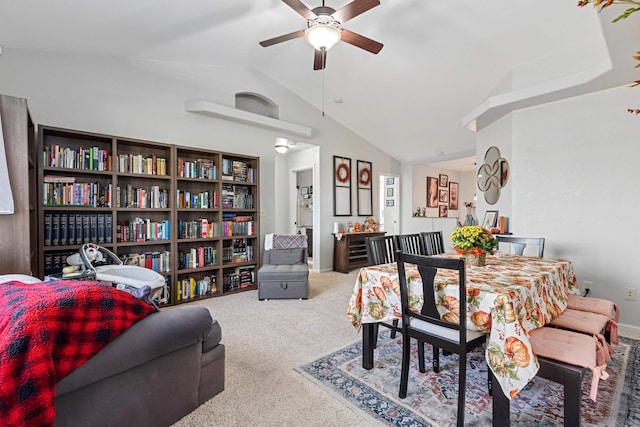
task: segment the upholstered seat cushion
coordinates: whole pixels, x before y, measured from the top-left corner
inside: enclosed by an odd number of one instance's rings
[[[617,322],[619,321],[620,313],[616,304],[611,301],[599,298],[589,298],[576,295],[568,295],[568,308],[570,309],[601,314],[606,316],[611,320],[606,328],[610,331],[611,343],[618,344],[618,331]]]
[[[530,332],[530,343],[533,351],[536,356],[540,356],[574,365],[591,369],[592,373],[592,382],[590,392],[590,397],[592,401],[596,402],[599,380],[606,380],[609,376],[606,370],[606,364],[597,364],[598,354],[601,349],[601,344],[595,337],[561,329],[546,327],[541,327]]]
[[[287,264],[264,264],[259,270],[259,276],[260,280],[273,280],[296,281],[308,280],[309,270],[307,265],[299,264],[295,264],[291,265]]]
[[[410,326],[414,328],[422,330],[431,335],[435,335],[446,339],[453,342],[459,342],[459,334],[458,330],[448,328],[414,318],[410,318]],[[484,333],[467,329],[466,336],[467,343],[484,335]]]

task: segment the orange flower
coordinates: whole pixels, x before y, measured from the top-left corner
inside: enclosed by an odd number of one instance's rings
[[[530,362],[530,356],[528,350],[526,346],[522,341],[515,337],[507,337],[505,341],[505,356],[513,361],[516,365],[523,368],[528,366]]]

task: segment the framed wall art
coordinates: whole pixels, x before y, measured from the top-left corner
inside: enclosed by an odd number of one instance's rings
[[[369,216],[373,215],[372,182],[372,163],[367,161],[357,160],[357,216]]]
[[[448,187],[448,175],[443,174],[439,174],[439,186],[442,187]]]
[[[443,203],[448,203],[449,199],[449,194],[447,190],[439,190],[439,201]]]
[[[434,177],[427,177],[427,207],[438,207],[438,200],[439,196],[438,191],[438,178]]]
[[[449,185],[449,209],[452,210],[459,210],[458,193],[459,188],[458,183],[454,182],[450,182]]]
[[[333,156],[334,162],[334,216],[351,216],[351,159],[349,158],[337,156]]]
[[[439,217],[448,217],[448,205],[439,205]]]

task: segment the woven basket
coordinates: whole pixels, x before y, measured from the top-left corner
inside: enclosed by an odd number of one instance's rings
[[[474,254],[476,253],[467,253],[464,255],[465,259],[467,265],[479,267],[487,265],[486,264],[486,254],[487,253],[483,252],[479,255]]]

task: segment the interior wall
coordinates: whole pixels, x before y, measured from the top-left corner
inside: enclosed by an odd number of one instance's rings
[[[638,91],[625,86],[515,112],[477,134],[479,159],[490,145],[498,146],[510,163],[511,171],[509,181],[496,207],[510,217],[511,230],[517,235],[545,237],[545,257],[561,257],[571,260],[579,283],[587,280],[593,282],[592,291],[594,295],[612,300],[620,307],[622,314],[620,322],[623,327],[640,329],[640,313],[638,302],[623,299],[625,287],[639,288],[640,267],[633,251],[639,232],[631,217],[623,212],[634,212],[640,208],[637,185],[640,180],[640,169],[637,165],[640,152],[637,136],[640,130],[640,118],[628,113],[626,109],[638,105]]]

